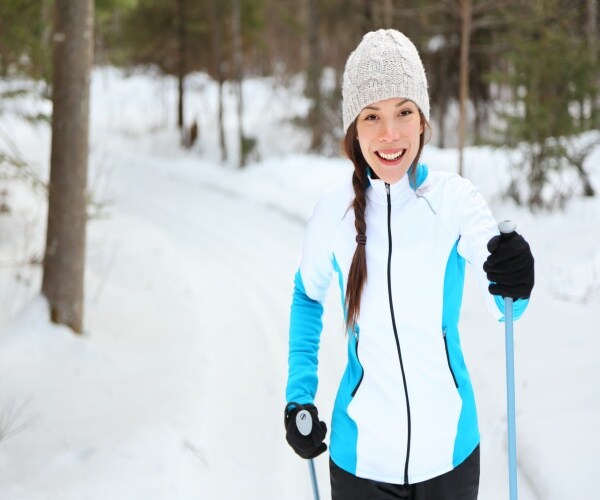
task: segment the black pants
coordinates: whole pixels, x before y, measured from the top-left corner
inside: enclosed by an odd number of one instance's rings
[[[357,477],[341,469],[330,458],[330,476],[332,500],[388,500],[397,499],[420,500],[476,500],[478,495],[480,468],[480,452],[479,445],[464,462],[454,469],[444,474],[426,481],[409,485],[390,484]]]

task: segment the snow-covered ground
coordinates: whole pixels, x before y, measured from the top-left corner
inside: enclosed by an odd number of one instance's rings
[[[307,108],[303,99],[268,80],[249,80],[246,91],[247,129],[258,138],[261,160],[242,171],[217,162],[215,86],[201,74],[189,81],[189,119],[199,120],[201,142],[188,152],[180,149],[174,132],[175,82],[142,74],[126,77],[115,69],[96,70],[93,78],[90,181],[95,203],[88,228],[85,335],[79,336],[49,323],[47,305],[39,295],[45,221],[44,198],[19,181],[2,181],[12,212],[0,215],[0,430],[7,434],[0,441],[0,499],[14,500],[61,499],[310,499],[308,467],[286,445],[282,421],[287,364],[287,326],[291,291],[305,223],[321,190],[350,176],[348,161],[300,154],[307,138],[282,120]],[[600,199],[573,199],[563,212],[533,214],[499,198],[509,176],[507,156],[487,148],[469,148],[466,153],[466,175],[480,187],[498,219],[514,218],[531,244],[536,260],[536,286],[527,314],[515,326],[519,483],[522,500],[598,499],[594,473],[600,466],[600,435],[596,430],[600,413],[600,340],[597,313],[600,302]],[[463,346],[476,390],[482,437],[481,499],[507,499],[507,476],[503,326],[489,317],[475,283],[468,278],[462,317]],[[320,383],[317,401],[322,416],[329,418],[346,351],[336,288],[329,295],[320,361]],[[0,126],[43,179],[47,174],[50,136],[47,125],[31,126],[6,110],[0,117]],[[432,169],[455,170],[457,152],[427,146],[424,159]],[[329,496],[327,458],[315,460],[323,498]],[[596,189],[600,189],[600,151],[598,147],[587,163]],[[227,92],[227,127],[230,144],[236,127],[233,101]],[[10,106],[37,106],[28,99]]]

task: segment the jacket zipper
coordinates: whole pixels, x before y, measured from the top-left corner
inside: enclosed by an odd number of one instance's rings
[[[411,417],[409,400],[406,377],[402,357],[395,319],[392,296],[391,279],[392,234],[391,231],[391,204],[390,185],[386,182],[387,206],[388,244],[387,280],[388,286],[388,294],[392,324],[394,333],[404,389],[407,412],[407,446],[404,470],[404,484],[408,486],[408,471],[410,454],[411,436]]]
[[[362,372],[359,380],[353,391],[351,392],[351,396],[354,397],[358,390],[362,382],[364,375],[364,369],[361,364],[360,361],[358,354],[359,335],[355,331],[355,340],[356,338],[355,347],[355,352],[358,363],[361,368]]]
[[[451,365],[450,360],[449,351],[447,341],[446,333],[446,329],[444,328],[442,332],[443,333],[443,337],[446,355],[448,367],[451,374],[456,388],[458,389],[458,383]]]

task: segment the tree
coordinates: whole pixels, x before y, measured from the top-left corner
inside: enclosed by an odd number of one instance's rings
[[[241,168],[245,166],[247,162],[247,139],[244,133],[243,122],[243,65],[244,56],[242,46],[242,17],[240,0],[233,0],[232,19],[233,57],[233,62],[237,92],[237,111],[239,154],[239,167]]]
[[[93,0],[56,0],[54,37],[52,98],[53,102],[52,131],[47,233],[43,272],[42,293],[48,298],[52,322],[66,325],[79,334],[83,330],[85,246],[87,166],[88,160],[89,92],[94,34]]]
[[[178,90],[177,122],[179,129],[183,131],[184,125],[184,97],[185,89],[184,82],[188,67],[187,58],[188,49],[187,45],[188,33],[187,21],[188,15],[187,3],[186,0],[177,0],[176,18],[177,32],[176,36],[177,40],[177,68]]]
[[[185,77],[194,70],[206,69],[206,62],[210,57],[210,41],[208,35],[208,23],[204,16],[208,6],[207,1],[173,0],[147,0],[137,4],[134,8],[127,11],[118,42],[123,47],[127,47],[125,54],[125,62],[130,65],[149,64],[156,66],[165,74],[175,76],[178,81],[178,98],[176,112],[178,128],[184,127],[185,104],[184,97]]]
[[[320,18],[319,13],[319,4],[318,0],[308,0],[307,19],[308,60],[306,92],[307,96],[312,102],[308,117],[308,124],[311,131],[311,143],[310,147],[311,151],[317,152],[321,150],[323,143],[323,117],[321,85],[321,76],[322,70],[320,46],[319,27]]]
[[[589,115],[596,104],[588,98],[598,78],[598,66],[590,64],[586,51],[586,39],[581,36],[578,6],[567,0],[533,0],[521,2],[518,9],[510,9],[505,14],[509,28],[505,34],[506,52],[508,71],[495,77],[496,82],[511,89],[511,104],[500,115],[506,124],[498,139],[506,146],[519,149],[521,153],[520,167],[509,189],[509,194],[519,203],[527,204],[533,209],[558,207],[577,190],[587,196],[594,196],[594,190],[583,167],[584,158],[591,150],[590,145],[576,142],[575,137],[585,130]],[[564,174],[568,170],[575,172],[580,184],[579,190],[570,182],[565,182]],[[589,106],[576,106],[582,100],[589,102]]]
[[[463,153],[467,138],[467,106],[470,101],[477,105],[489,100],[489,83],[481,84],[486,73],[486,58],[477,58],[473,50],[473,40],[478,33],[491,27],[498,27],[500,24],[496,18],[496,12],[501,8],[511,4],[515,0],[443,0],[447,11],[459,20],[460,42],[459,58],[458,93],[459,112],[458,127],[458,148],[459,152],[458,173],[462,176],[464,162]],[[476,135],[479,136],[481,114],[476,108],[476,123],[477,127]],[[472,96],[472,89],[476,91]]]
[[[121,31],[123,28],[123,19],[133,9],[137,6],[139,0],[94,0],[94,9],[95,13],[94,18],[95,29],[94,60],[94,64],[105,64],[110,63],[118,65],[124,61],[122,57],[123,51],[118,43]]]
[[[1,38],[0,49],[0,76],[7,76],[12,73],[46,79],[50,79],[50,63],[51,55],[48,50],[49,34],[46,27],[48,22],[51,0],[15,0],[0,2],[0,34]]]
[[[597,0],[586,0],[585,19],[585,30],[587,42],[587,51],[589,55],[589,66],[597,77],[591,79],[591,83],[589,95],[591,105],[590,124],[590,128],[600,128],[600,110],[598,104],[598,89],[600,86],[600,79],[598,75],[600,67],[600,63],[598,59],[599,51],[600,38],[598,34],[598,14],[599,12]]]
[[[473,9],[472,0],[460,0],[459,9],[459,13],[461,21],[460,64],[460,76],[459,80],[460,84],[459,101],[459,132],[458,145],[459,153],[458,174],[463,176],[463,156],[466,134],[466,107],[469,96],[469,52],[471,40],[473,17]]]
[[[222,20],[220,14],[220,0],[210,0],[211,28],[211,41],[213,61],[213,72],[218,84],[218,101],[217,124],[219,135],[220,158],[223,163],[227,158],[227,152],[225,140],[224,122],[223,115],[223,89],[225,78],[224,74],[222,28]]]

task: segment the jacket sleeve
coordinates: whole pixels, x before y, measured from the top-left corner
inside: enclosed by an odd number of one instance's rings
[[[302,404],[313,403],[317,388],[318,380],[317,374],[319,345],[322,328],[322,321],[323,305],[318,301],[312,299],[306,294],[300,271],[295,276],[290,318],[289,339],[288,374],[288,379],[286,391],[286,401]]]
[[[470,181],[462,179],[464,184],[461,190],[464,197],[460,219],[458,252],[471,264],[479,287],[483,294],[489,311],[500,321],[504,321],[504,301],[502,297],[491,295],[488,290],[489,282],[483,269],[483,265],[489,254],[487,244],[492,237],[499,234],[496,221],[483,197]],[[518,319],[524,312],[528,304],[528,299],[519,299],[514,302],[514,320]]]
[[[325,202],[319,201],[308,223],[304,239],[300,267],[295,276],[290,316],[289,335],[288,378],[286,390],[286,401],[302,404],[314,403],[318,382],[317,370],[318,366],[318,355],[322,325],[323,304],[333,275],[333,259],[329,243],[332,231],[332,214]]]

